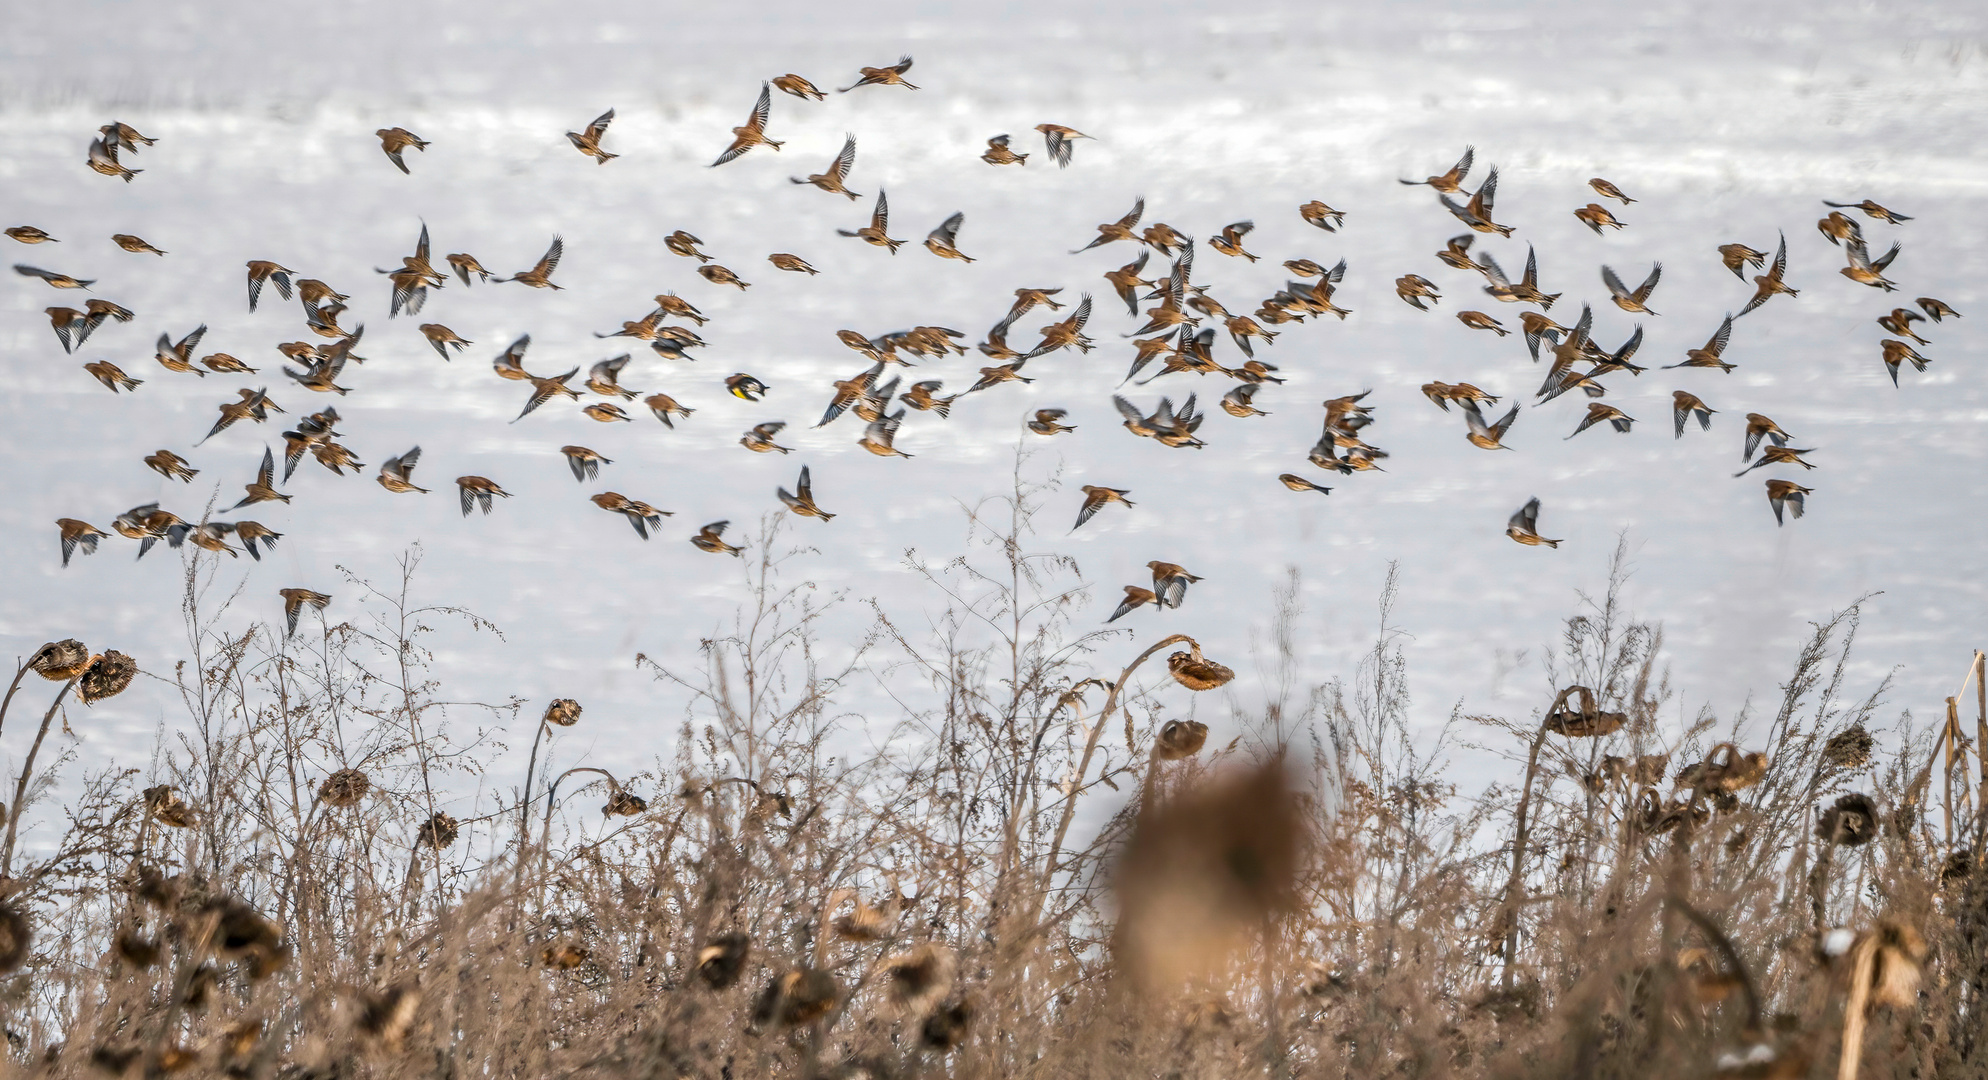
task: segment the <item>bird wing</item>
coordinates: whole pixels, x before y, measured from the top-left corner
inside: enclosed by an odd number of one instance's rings
[[[1661,262],[1656,262],[1647,278],[1640,284],[1633,294],[1633,298],[1639,303],[1646,301],[1660,280],[1663,268]]]
[[[1526,532],[1536,532],[1536,526],[1540,503],[1536,497],[1531,499],[1514,514],[1508,521],[1508,528],[1518,528]]]
[[[266,445],[264,455],[258,471],[256,483],[260,486],[268,487],[274,484],[274,459],[272,449]]]
[[[963,222],[964,212],[956,212],[950,216],[937,228],[932,231],[928,236],[941,240],[946,247],[955,247],[958,230]]]
[[[1459,159],[1449,172],[1454,178],[1459,181],[1470,172],[1474,161],[1474,146],[1467,145],[1466,149]]]
[[[845,143],[828,170],[828,175],[839,183],[845,180],[854,163],[856,151],[856,137],[852,134],[846,134]]]
[[[424,221],[415,250],[415,258],[425,265],[430,259],[430,238],[428,228]]]
[[[761,90],[746,126],[755,133],[763,133],[770,117],[771,88],[769,83],[763,81]]]
[[[1613,295],[1623,298],[1629,298],[1633,295],[1611,267],[1604,265],[1601,269],[1602,279]]]
[[[1900,253],[1901,245],[1898,241],[1894,243],[1885,255],[1869,264],[1874,271],[1883,272]]]
[[[812,503],[811,479],[810,468],[803,464],[797,484],[796,495],[802,501],[806,503]]]
[[[1129,229],[1135,226],[1141,218],[1145,207],[1143,196],[1137,199],[1134,206],[1130,212],[1119,219],[1117,223],[1121,227]]]
[[[548,249],[534,267],[533,273],[538,276],[547,276],[555,270],[563,254],[563,238],[556,235]]]
[[[1496,287],[1506,289],[1511,288],[1511,283],[1508,277],[1490,253],[1486,252],[1479,261],[1480,272]]]
[[[615,110],[611,108],[589,124],[585,130],[584,134],[587,139],[597,142],[603,136],[609,125],[615,117]]]

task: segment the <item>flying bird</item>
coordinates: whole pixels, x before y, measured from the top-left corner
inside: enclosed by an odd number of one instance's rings
[[[1404,179],[1398,180],[1401,184],[1412,186],[1430,186],[1438,192],[1446,194],[1455,194],[1461,191],[1461,183],[1471,170],[1474,160],[1474,146],[1466,146],[1465,150],[1457,162],[1443,174],[1430,176],[1421,181]]]
[[[411,475],[421,456],[421,449],[418,445],[401,455],[387,459],[380,468],[377,481],[383,488],[394,493],[428,493],[428,489],[413,485]]]
[[[825,99],[825,94],[817,88],[807,79],[797,74],[790,73],[772,79],[772,85],[783,92],[802,99],[820,101]]]
[[[722,165],[734,160],[759,145],[765,145],[777,151],[785,143],[768,138],[764,133],[770,114],[771,88],[769,83],[763,82],[761,91],[754,107],[745,124],[732,129],[734,139],[730,146],[714,161],[710,167]]]
[[[1702,431],[1709,431],[1712,416],[1716,411],[1707,406],[1700,398],[1686,391],[1679,390],[1673,392],[1674,408],[1674,439],[1681,439],[1686,429],[1687,420],[1695,416]]]
[[[391,162],[406,175],[411,171],[403,159],[403,153],[409,149],[425,151],[429,143],[403,128],[394,127],[378,129],[375,133],[381,143],[382,150]]]
[[[583,154],[596,159],[598,163],[603,165],[620,155],[605,152],[601,147],[600,142],[609,126],[615,117],[615,110],[611,108],[586,126],[583,132],[567,132],[566,136],[575,148]]]
[[[1785,524],[1783,513],[1784,508],[1796,519],[1801,519],[1805,509],[1805,496],[1814,492],[1792,481],[1781,479],[1768,479],[1766,483],[1766,494],[1779,526]]]
[[[981,156],[981,160],[991,165],[1025,164],[1029,154],[1016,152],[1010,149],[1011,135],[1001,134],[987,140],[987,148]]]
[[[1529,546],[1544,545],[1555,549],[1563,541],[1542,537],[1537,528],[1541,500],[1534,496],[1509,519],[1506,532],[1509,537],[1518,543]]]
[[[100,538],[109,535],[81,520],[69,518],[60,518],[55,522],[58,526],[63,566],[67,567],[75,550],[80,547],[86,555],[95,555]]]
[[[1601,270],[1602,278],[1616,306],[1627,312],[1645,314],[1654,316],[1659,314],[1647,308],[1646,303],[1660,280],[1662,272],[1662,262],[1656,262],[1647,278],[1633,290],[1629,289],[1612,268],[1604,265]]]
[[[1128,500],[1129,489],[1117,489],[1093,485],[1083,485],[1081,489],[1085,495],[1072,531],[1091,520],[1107,503],[1116,502],[1129,508],[1136,505]]]
[[[807,517],[815,517],[826,522],[834,518],[835,514],[824,511],[816,504],[812,490],[809,466],[803,465],[800,472],[795,493],[790,493],[783,487],[777,488],[777,498],[796,515]]]
[[[273,451],[265,446],[265,452],[255,480],[245,485],[246,497],[227,510],[232,511],[246,506],[272,501],[291,502],[292,496],[275,490],[274,461]]]
[[[907,54],[895,65],[884,67],[861,67],[859,80],[849,87],[839,88],[838,92],[845,93],[863,86],[874,85],[899,85],[915,91],[920,88],[904,80],[902,76],[913,66],[913,58]]]
[[[703,525],[698,533],[690,538],[690,542],[700,550],[716,554],[725,554],[742,557],[744,550],[742,546],[729,544],[722,539],[722,535],[729,524],[729,520],[722,520]]]
[[[484,515],[490,515],[495,497],[510,498],[510,493],[505,491],[495,482],[484,477],[471,475],[457,478],[462,516],[468,517],[473,507],[480,508]]]
[[[846,134],[844,146],[823,173],[811,175],[805,178],[789,177],[794,184],[814,186],[826,192],[843,194],[853,202],[863,196],[847,189],[843,184],[854,163],[856,151],[856,137],[852,134]]]
[[[957,248],[956,243],[957,233],[963,222],[964,216],[963,212],[955,212],[947,218],[936,228],[930,232],[924,242],[925,246],[936,255],[971,263],[975,261],[972,257],[966,255]]]
[[[1782,234],[1774,259],[1767,273],[1755,276],[1756,293],[1737,314],[1743,316],[1761,306],[1775,295],[1784,294],[1794,297],[1799,296],[1799,291],[1786,285],[1783,279],[1785,274],[1787,262],[1787,246],[1785,234]]]
[[[1046,151],[1058,164],[1060,168],[1066,168],[1071,162],[1074,151],[1074,141],[1078,139],[1088,139],[1092,137],[1063,125],[1046,123],[1036,125],[1035,130],[1044,135]]]
[[[563,238],[556,234],[547,251],[530,270],[518,272],[509,278],[492,280],[517,282],[536,288],[550,288],[556,290],[562,288],[551,282],[550,277],[557,267],[563,253]]]
[[[332,596],[301,588],[286,588],[278,591],[284,601],[284,610],[287,628],[286,637],[294,635],[301,612],[307,606],[321,613],[328,605]]]

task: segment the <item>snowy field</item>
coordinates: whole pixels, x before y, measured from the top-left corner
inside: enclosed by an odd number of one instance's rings
[[[920,624],[941,606],[903,570],[908,547],[938,562],[963,551],[962,505],[1007,492],[1019,444],[1031,475],[1061,474],[1034,547],[1074,555],[1094,589],[1075,622],[1095,627],[1158,558],[1205,576],[1179,611],[1133,613],[1098,658],[1111,671],[1161,634],[1188,631],[1244,672],[1226,701],[1169,699],[1222,729],[1261,700],[1250,657],[1289,566],[1304,580],[1303,677],[1347,677],[1376,630],[1375,596],[1394,561],[1419,723],[1464,711],[1522,716],[1549,700],[1538,661],[1582,589],[1599,592],[1618,533],[1634,553],[1629,606],[1664,625],[1680,714],[1773,698],[1810,623],[1870,592],[1853,691],[1897,669],[1895,704],[1929,720],[1988,634],[1984,551],[1988,166],[1988,17],[1969,4],[1073,5],[662,5],[614,3],[32,4],[11,0],[0,45],[0,224],[41,226],[61,243],[4,246],[9,259],[75,275],[138,314],[65,357],[41,309],[81,300],[23,276],[0,281],[0,455],[8,464],[0,517],[0,641],[14,656],[66,635],[124,651],[166,678],[187,649],[178,611],[181,554],[113,538],[62,568],[54,519],[96,524],[153,499],[189,519],[234,502],[283,427],[243,423],[194,448],[234,389],[266,385],[290,421],[333,402],[282,377],[278,343],[309,338],[294,301],[246,309],[243,262],[269,258],[347,292],[368,362],[344,373],[343,440],[371,467],[419,443],[421,497],[303,464],[285,489],[295,502],[243,513],[286,534],[268,559],[227,563],[223,589],[246,583],[224,626],[280,620],[279,587],[332,592],[334,620],[361,609],[337,565],[384,584],[410,542],[425,548],[419,596],[476,610],[507,636],[446,634],[439,665],[451,696],[528,699],[514,745],[550,696],[580,698],[588,713],[566,751],[622,769],[669,759],[683,703],[635,667],[636,652],[685,666],[745,599],[743,567],[684,542],[707,520],[753,535],[804,462],[833,523],[791,519],[785,536],[815,546],[785,571]],[[1126,392],[1138,403],[1199,393],[1206,449],[1170,449],[1125,433],[1111,404],[1137,326],[1100,276],[1134,256],[1128,243],[1070,254],[1143,195],[1147,215],[1201,239],[1195,278],[1234,311],[1248,311],[1286,282],[1283,259],[1348,260],[1338,320],[1291,325],[1260,355],[1289,380],[1257,395],[1268,417],[1236,420],[1213,407],[1233,382],[1180,374]],[[831,382],[865,367],[833,334],[944,324],[980,339],[1022,285],[1094,293],[1096,351],[1031,360],[1032,385],[1004,385],[905,421],[896,460],[863,453],[855,417],[815,430]],[[1586,398],[1531,404],[1542,373],[1520,341],[1464,328],[1459,309],[1518,318],[1433,254],[1462,229],[1428,190],[1395,183],[1445,170],[1467,143],[1500,177],[1497,217],[1517,232],[1478,243],[1515,272],[1532,244],[1561,322],[1596,304],[1596,338],[1611,348],[1642,324],[1644,374],[1610,376],[1606,400],[1641,421],[1631,434],[1575,429]],[[625,350],[591,335],[641,317],[668,290],[710,315],[695,362],[661,360],[638,343],[623,382],[698,410],[670,431],[632,401],[633,424],[602,425],[560,400],[512,425],[527,387],[492,376],[490,358],[528,332],[532,372],[555,374]],[[450,282],[417,318],[389,318],[385,267],[409,252],[424,221],[440,255],[467,250],[500,275],[526,268],[560,234],[559,291]],[[1740,320],[1727,353],[1737,371],[1669,370],[1752,294],[1718,263],[1722,242],[1770,250],[1785,231],[1797,289]],[[148,679],[72,724],[87,762],[144,766],[152,730],[182,715],[169,685]],[[1815,229],[1824,201],[1871,198],[1914,218],[1901,226],[1859,218],[1877,250],[1902,240],[1892,295],[1844,279],[1844,255]],[[1331,478],[1305,463],[1327,398],[1370,389],[1386,471]],[[1478,450],[1417,388],[1465,381],[1524,404],[1504,454]],[[1965,317],[1919,326],[1932,367],[1890,384],[1874,318],[1921,295],[1942,298]],[[820,104],[775,94],[770,133],[787,144],[710,169],[765,79],[792,71],[831,91]],[[1746,412],[1777,419],[1819,468],[1736,478]],[[153,339],[207,325],[203,346],[263,369],[257,376],[174,374],[151,360]],[[91,133],[116,118],[155,138],[128,186],[84,167]],[[675,512],[650,543],[585,498],[609,488]],[[1573,217],[1597,175],[1622,186],[1626,230],[1597,237]],[[1638,282],[1654,260],[1666,266],[1646,319],[1608,305],[1600,265]],[[825,167],[850,131],[860,139],[851,201],[788,181]],[[682,227],[753,288],[709,284],[660,241]],[[488,517],[459,517],[453,478],[490,476],[515,495]],[[889,189],[897,256],[835,234],[864,224],[876,190]],[[1768,475],[1814,487],[1806,518],[1777,527],[1762,491]],[[611,163],[597,167],[561,137],[612,106]],[[1133,499],[1066,537],[1083,483],[1131,489]],[[1719,410],[1710,432],[1671,438],[1671,392],[1684,388]],[[373,129],[397,125],[433,141],[402,176],[382,157]],[[1504,522],[1533,495],[1558,551],[1512,544]],[[830,90],[907,53],[918,89]],[[1058,171],[1031,128],[1047,121],[1095,135]],[[934,258],[918,241],[954,210],[971,264]],[[557,448],[574,442],[614,459],[597,484],[576,484]],[[974,353],[905,372],[964,390],[985,360]],[[777,419],[793,455],[753,455],[736,444],[747,427]],[[1257,263],[1215,255],[1205,238],[1246,218]],[[162,480],[139,460],[163,446],[202,470],[192,485]],[[1445,298],[1425,314],[1392,295],[1403,273],[1432,278]],[[1020,425],[1040,407],[1067,407],[1078,432],[1045,440]],[[415,329],[432,320],[475,343],[445,364]],[[145,385],[114,397],[80,367],[111,360]],[[1295,208],[1318,198],[1347,214],[1337,234],[1311,228]],[[1008,131],[1025,167],[983,165],[985,139]],[[734,371],[772,385],[758,404],[725,394]],[[1285,490],[1283,471],[1332,485],[1328,498]],[[798,253],[820,276],[776,272],[770,252]],[[171,255],[119,251],[110,234],[137,233]],[[1017,325],[1017,345],[1054,316],[1036,310]],[[835,632],[861,632],[854,603]]]

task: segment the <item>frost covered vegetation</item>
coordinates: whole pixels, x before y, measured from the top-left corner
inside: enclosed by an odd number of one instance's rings
[[[1543,654],[1536,713],[1430,719],[1415,707],[1388,581],[1371,649],[1342,680],[1305,685],[1295,575],[1241,678],[1178,634],[1134,654],[1122,634],[1078,628],[1068,616],[1085,583],[1072,559],[1039,549],[1031,524],[1044,488],[1024,484],[975,510],[968,553],[940,563],[906,556],[930,617],[871,602],[861,643],[823,640],[834,599],[798,579],[775,518],[751,553],[749,602],[691,671],[642,659],[661,707],[683,708],[672,760],[624,777],[562,763],[562,734],[588,723],[583,701],[464,703],[426,642],[448,620],[499,634],[471,613],[422,601],[415,553],[386,587],[350,581],[323,621],[231,631],[211,560],[187,562],[184,661],[139,658],[140,677],[173,683],[185,706],[141,770],[116,768],[73,703],[115,695],[130,665],[58,642],[18,671],[4,717],[17,763],[4,850],[7,1072],[18,1075],[853,1077],[1981,1076],[1988,911],[1972,747],[1952,713],[1936,739],[1885,707],[1886,685],[1852,686],[1855,606],[1816,627],[1770,711],[1688,717],[1665,677],[1661,631],[1625,611],[1623,564]],[[1463,756],[1510,762],[1499,783],[1461,792],[1446,773]],[[896,713],[856,717],[845,703],[875,685]]]

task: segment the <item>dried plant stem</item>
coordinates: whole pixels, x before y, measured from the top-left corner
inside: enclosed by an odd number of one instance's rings
[[[20,815],[24,807],[38,752],[65,697],[77,681],[72,677],[59,690],[44,717],[37,735],[24,762],[9,809],[4,847],[0,852],[0,879],[10,877]]]
[[[1514,837],[1510,873],[1504,892],[1499,916],[1503,931],[1501,988],[1510,990],[1513,982],[1518,928],[1518,912],[1523,902],[1524,855],[1529,839],[1529,809],[1537,771],[1539,754],[1547,733],[1547,723],[1543,718],[1531,744],[1520,798],[1515,814]]]

